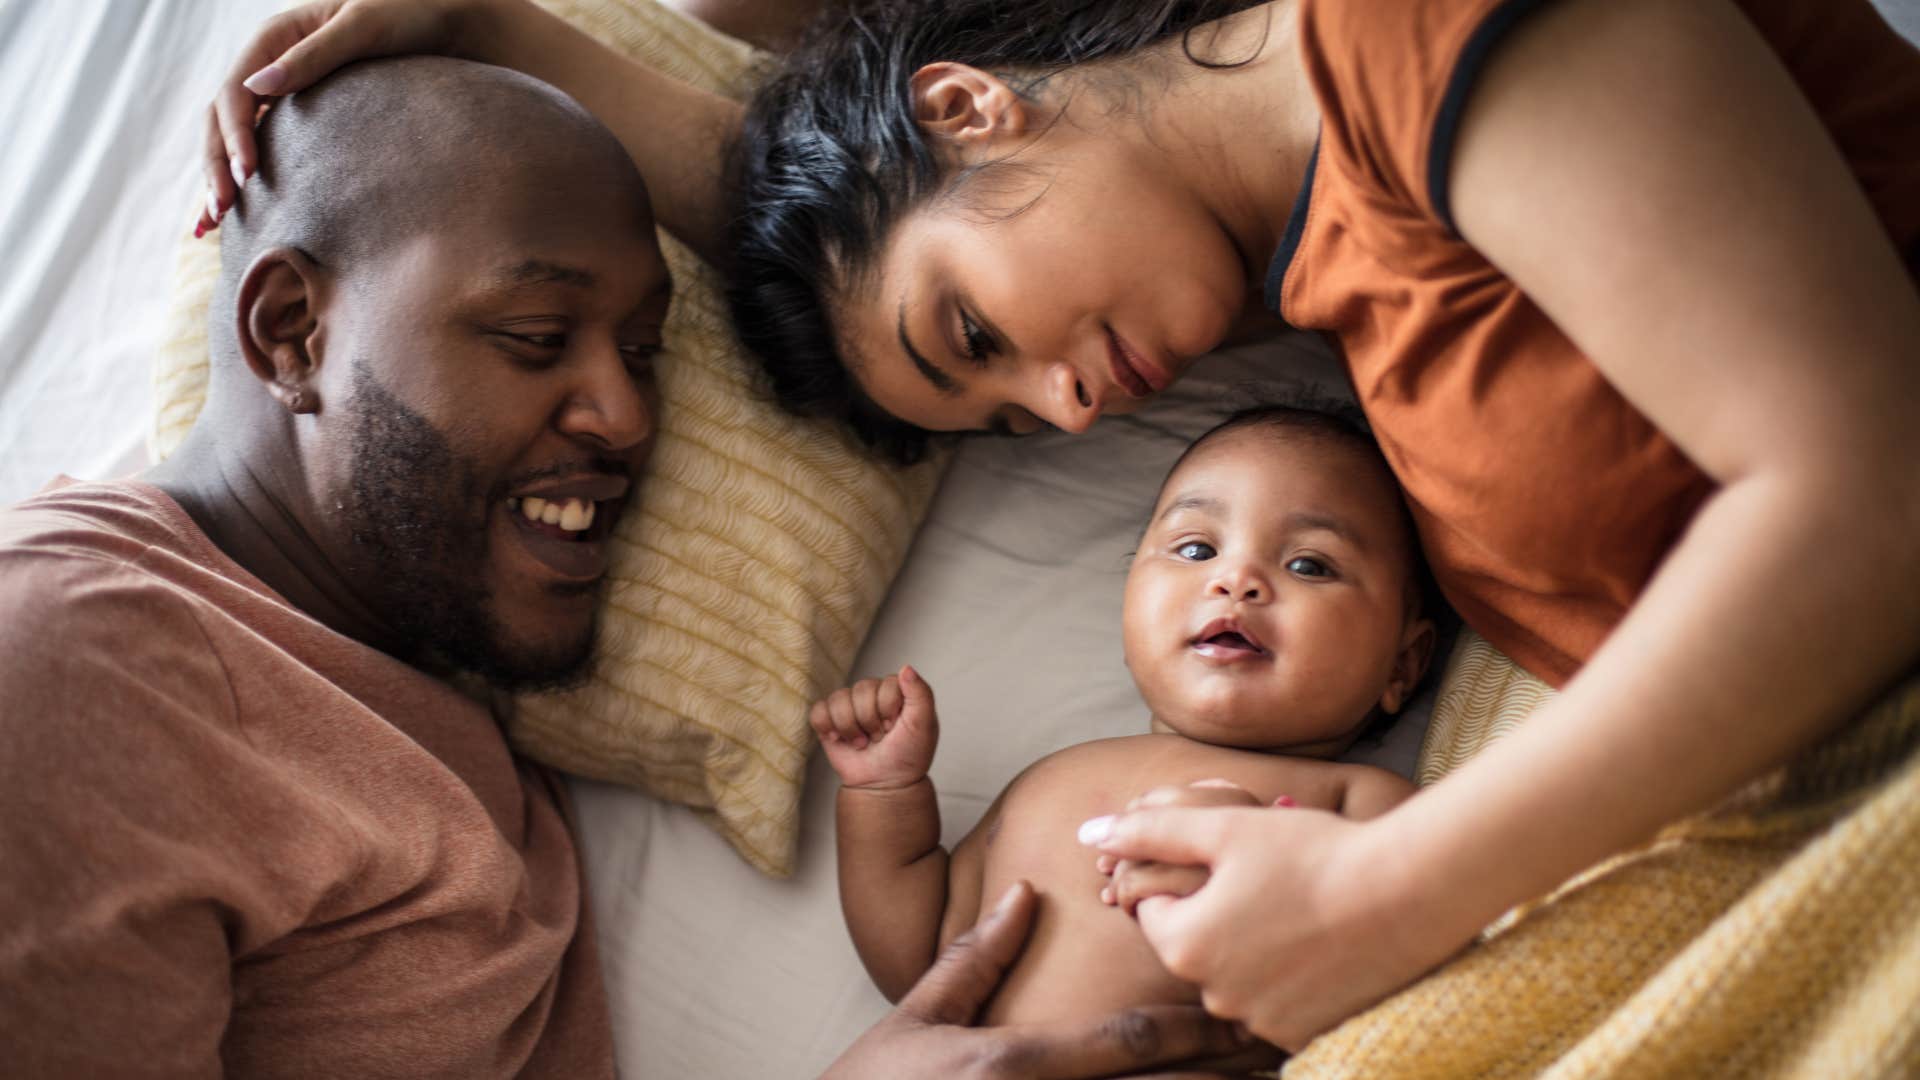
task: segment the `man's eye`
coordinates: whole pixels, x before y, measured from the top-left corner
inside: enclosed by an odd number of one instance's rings
[[[1198,541],[1189,541],[1180,545],[1175,549],[1178,556],[1189,561],[1205,561],[1214,558],[1217,553],[1211,545]]]
[[[1332,577],[1332,571],[1319,559],[1311,557],[1297,557],[1287,562],[1286,567],[1289,572],[1304,577]]]
[[[540,349],[555,350],[564,348],[566,341],[565,335],[559,334],[543,334],[541,335],[510,335],[521,341]]]

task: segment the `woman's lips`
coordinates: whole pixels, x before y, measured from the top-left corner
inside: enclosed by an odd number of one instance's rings
[[[1165,373],[1146,362],[1137,351],[1111,328],[1107,327],[1111,370],[1116,383],[1132,397],[1140,399],[1165,388],[1169,381]]]

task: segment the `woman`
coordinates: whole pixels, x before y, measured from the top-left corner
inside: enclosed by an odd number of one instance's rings
[[[1308,813],[1175,809],[1089,824],[1107,854],[1206,865],[1205,889],[1140,905],[1141,925],[1171,970],[1202,985],[1210,1008],[1291,1049],[1447,958],[1499,913],[1721,798],[1836,729],[1920,655],[1920,372],[1920,298],[1901,256],[1920,236],[1920,60],[1859,0],[1803,16],[1788,2],[1433,0],[1395,6],[1390,26],[1374,5],[1280,0],[1242,12],[1173,3],[1151,12],[1007,13],[974,3],[876,9],[856,28],[809,41],[746,118],[742,218],[723,248],[710,156],[688,156],[740,122],[728,107],[621,65],[519,7],[485,5],[463,19],[401,6],[320,5],[258,41],[236,71],[259,93],[287,92],[351,57],[398,49],[459,47],[557,82],[609,122],[643,167],[668,225],[705,252],[730,251],[742,336],[779,363],[774,385],[793,406],[845,418],[873,444],[905,458],[933,431],[1084,429],[1102,413],[1148,399],[1226,335],[1254,292],[1291,322],[1336,335],[1376,432],[1412,500],[1435,572],[1470,625],[1563,691],[1526,726],[1396,811],[1364,825]],[[244,173],[255,94],[233,81],[221,92],[209,141],[215,215],[232,200],[227,157]]]

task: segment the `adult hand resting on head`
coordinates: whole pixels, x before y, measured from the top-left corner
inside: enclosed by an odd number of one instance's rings
[[[861,1037],[828,1071],[829,1080],[914,1076],[1067,1078],[1115,1076],[1201,1058],[1222,1058],[1251,1045],[1224,1021],[1213,1019],[1197,1008],[1174,1006],[1141,1007],[1096,1020],[1048,1027],[970,1028],[975,1016],[996,989],[1026,941],[1035,911],[1035,894],[1023,882],[1012,888],[980,923],[954,941],[889,1016]],[[1154,1074],[1160,1076],[1203,1075],[1191,1072]]]
[[[642,172],[657,221],[710,262],[718,265],[722,231],[721,164],[724,142],[740,132],[742,109],[737,102],[696,88],[614,52],[560,18],[524,0],[317,0],[267,20],[240,54],[209,107],[203,151],[209,202],[196,226],[196,236],[218,225],[258,166],[253,127],[270,100],[302,90],[342,66],[360,60],[411,53],[443,54],[511,68],[560,88],[611,129]],[[815,0],[765,4],[767,20],[784,24],[792,19],[785,9],[812,7]]]
[[[1119,886],[1152,947],[1171,974],[1200,986],[1204,1006],[1214,1015],[1243,1022],[1258,1036],[1291,1052],[1298,1052],[1312,1037],[1406,985],[1455,951],[1453,941],[1428,941],[1404,900],[1416,894],[1395,875],[1401,861],[1381,852],[1379,821],[1357,822],[1323,810],[1165,806],[1132,810],[1086,823],[1081,838],[1109,858],[1160,863],[1170,869],[1203,868],[1204,884],[1159,890],[1143,899]]]

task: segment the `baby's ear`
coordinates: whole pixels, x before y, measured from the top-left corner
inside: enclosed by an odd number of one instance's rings
[[[1408,622],[1404,630],[1392,673],[1382,694],[1380,704],[1381,709],[1390,714],[1397,714],[1412,695],[1431,662],[1437,636],[1433,621],[1424,617],[1416,617]]]

